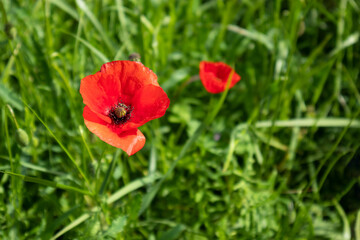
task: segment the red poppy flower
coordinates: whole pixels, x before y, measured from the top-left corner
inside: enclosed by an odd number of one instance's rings
[[[227,81],[231,72],[234,71],[231,67],[226,64],[222,62],[215,62],[201,61],[200,64],[200,78],[206,90],[211,93],[219,93],[224,91],[225,90]],[[233,73],[229,88],[229,89],[233,87],[241,78],[236,72]]]
[[[163,116],[168,108],[170,101],[166,94],[158,84],[156,74],[139,62],[129,61],[114,61],[105,64],[101,67],[100,71],[92,75],[87,76],[81,80],[80,90],[85,106],[83,113],[84,121],[87,128],[102,140],[111,145],[123,149],[129,156],[140,150],[145,145],[145,137],[137,128],[149,121]]]

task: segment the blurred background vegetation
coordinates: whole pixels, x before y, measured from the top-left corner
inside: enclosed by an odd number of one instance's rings
[[[360,239],[360,167],[359,134],[360,4],[359,0],[190,0],[186,1],[166,0],[32,0],[0,0],[0,65],[0,239],[202,239]],[[125,60],[132,52],[140,52],[144,65],[152,69],[171,100],[171,104],[165,116],[140,127],[147,139],[145,147],[130,158],[120,150],[104,143],[86,129],[82,116],[83,105],[79,90],[80,79],[98,71],[103,63],[114,60]],[[211,123],[204,125],[208,115],[219,102],[221,95],[208,94],[197,77],[200,60],[223,61],[234,67],[242,80],[230,90],[219,113]],[[76,165],[84,172],[88,182],[79,174]],[[204,132],[195,131],[202,125]]]

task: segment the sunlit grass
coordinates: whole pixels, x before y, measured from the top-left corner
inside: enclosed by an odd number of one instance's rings
[[[237,1],[198,1],[99,0],[93,1],[47,0],[31,2],[16,0],[2,0],[0,4],[1,23],[0,42],[1,59],[0,64],[0,239],[229,239],[360,239],[360,227],[359,86],[360,52],[359,35],[360,3],[354,0],[324,1]],[[140,127],[147,140],[144,148],[131,157],[103,142],[85,128],[82,117],[83,105],[79,91],[80,81],[84,76],[95,73],[106,61],[125,60],[134,52],[140,53],[142,63],[154,71],[171,101],[167,114]],[[233,67],[243,79],[225,94],[212,95],[205,91],[198,77],[200,60],[223,61]],[[18,144],[15,133],[18,127],[26,131],[31,141],[24,148]],[[14,111],[16,123],[7,105]]]

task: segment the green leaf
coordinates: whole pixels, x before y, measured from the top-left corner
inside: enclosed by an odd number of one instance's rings
[[[112,222],[112,223],[108,230],[102,235],[105,236],[110,236],[116,238],[116,235],[124,230],[124,228],[127,222],[127,217],[125,216],[121,216],[117,218]]]
[[[19,110],[23,110],[23,106],[20,99],[18,97],[13,91],[8,88],[1,82],[0,83],[0,97],[4,102],[9,104],[13,107]]]
[[[169,230],[165,232],[160,236],[159,240],[172,240],[177,239],[180,235],[186,228],[183,224],[179,224]]]

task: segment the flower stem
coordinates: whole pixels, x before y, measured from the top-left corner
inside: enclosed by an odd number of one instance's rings
[[[104,192],[110,178],[113,172],[116,165],[117,164],[115,164],[120,151],[118,149],[115,153],[113,158],[109,166],[108,167],[107,171],[101,186],[99,191],[98,194],[99,195],[101,196]]]
[[[226,85],[225,90],[222,94],[218,103],[217,104],[208,115],[208,117],[205,121],[206,124],[209,125],[210,125],[215,118],[218,113],[220,110],[226,98],[228,92],[232,77],[235,71],[233,70],[232,70],[228,77]]]
[[[19,129],[19,125],[18,124],[13,110],[9,104],[6,105],[14,122],[16,126],[17,129]]]
[[[142,205],[138,214],[139,217],[150,205],[160,188],[162,184],[168,176],[172,173],[175,168],[177,164],[184,156],[188,150],[203,132],[206,127],[210,125],[215,118],[222,106],[224,102],[228,92],[230,84],[234,71],[232,71],[229,76],[227,82],[225,90],[222,94],[218,103],[217,104],[208,115],[208,116],[189,139],[186,142],[180,153],[174,162],[173,162],[168,170],[162,178],[154,185],[150,189],[148,193],[144,196],[143,200]]]

